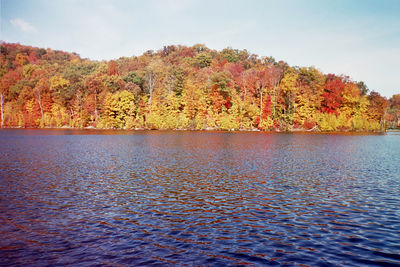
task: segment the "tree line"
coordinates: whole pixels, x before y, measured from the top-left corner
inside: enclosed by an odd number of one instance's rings
[[[3,42],[1,46],[0,63],[0,80],[1,127],[32,127],[36,128],[55,127],[138,129],[175,129],[266,130],[286,131],[305,130],[330,131],[380,131],[388,127],[397,127],[400,119],[400,93],[387,100],[374,90],[370,92],[365,83],[352,80],[348,77],[331,74],[324,74],[314,67],[289,66],[285,61],[277,61],[272,57],[261,57],[244,50],[237,50],[229,47],[217,52],[200,44],[189,47],[178,45],[166,46],[157,51],[148,51],[140,56],[124,57],[114,60],[100,62],[81,58],[79,54]]]

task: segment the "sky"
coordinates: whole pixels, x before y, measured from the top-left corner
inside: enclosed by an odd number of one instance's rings
[[[349,76],[356,81],[364,81],[370,90],[374,90],[387,97],[400,93],[400,0],[246,0],[111,0],[0,0],[0,40],[8,42],[79,53],[81,57],[96,60],[107,60],[141,55],[144,51],[161,49],[165,45],[186,45],[203,44],[212,49],[220,50],[224,48],[245,49],[260,56],[272,56],[278,60],[283,60],[292,66],[314,66],[323,72]]]

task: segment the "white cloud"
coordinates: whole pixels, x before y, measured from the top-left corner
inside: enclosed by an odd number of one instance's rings
[[[12,19],[10,20],[11,24],[23,31],[26,32],[37,32],[37,30],[31,23],[27,22],[22,19],[16,18],[17,19]]]

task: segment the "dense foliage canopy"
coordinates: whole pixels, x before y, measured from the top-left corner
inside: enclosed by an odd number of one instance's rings
[[[80,127],[142,129],[207,129],[238,130],[310,130],[333,131],[341,130],[358,131],[379,131],[388,126],[397,127],[400,116],[400,95],[394,95],[389,101],[376,92],[369,92],[364,82],[354,82],[347,77],[330,74],[326,75],[313,67],[292,67],[282,61],[277,62],[273,57],[260,57],[247,51],[228,48],[219,51],[211,50],[203,45],[185,46],[166,46],[157,52],[149,51],[138,57],[125,57],[115,60],[98,62],[80,58],[78,54],[33,47],[10,43],[1,43],[0,78],[1,127]]]

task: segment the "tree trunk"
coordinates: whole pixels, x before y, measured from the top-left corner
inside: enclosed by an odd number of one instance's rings
[[[261,121],[263,110],[262,103],[263,105],[263,93],[264,89],[265,88],[261,87],[260,98],[260,110],[259,114],[260,118],[260,123]]]
[[[273,94],[272,103],[273,115],[273,119],[277,118],[276,117],[276,86],[274,86],[273,89]]]
[[[40,108],[41,114],[41,115],[42,120],[44,116],[41,100],[41,94],[39,94],[38,97],[38,103]]]
[[[0,96],[1,112],[1,127],[2,129],[4,124],[4,120],[3,105],[3,91]]]
[[[94,94],[94,98],[95,102],[94,105],[95,111],[94,109],[95,117],[95,121],[97,121],[98,114],[97,107],[97,89],[95,89]]]
[[[152,95],[153,91],[152,85],[149,85],[149,96],[150,94],[149,99],[149,106],[151,106],[152,99]],[[150,77],[150,82],[151,84],[152,80]]]
[[[70,109],[70,114],[71,112],[70,120],[70,126],[71,124],[71,123],[74,119],[74,112],[71,106]]]
[[[245,103],[247,91],[247,87],[245,85],[244,87],[244,93],[243,98],[240,104],[240,129],[243,129],[243,119],[242,121],[243,115],[244,105]]]
[[[174,85],[175,79],[175,77],[171,75],[172,76],[169,76],[168,92],[170,94],[172,93]]]
[[[292,94],[292,101],[293,113],[293,117],[295,115],[296,111],[296,96],[295,92],[293,96],[293,92]]]
[[[149,73],[148,80],[149,92],[150,96],[149,98],[149,102],[148,104],[150,109],[149,112],[151,115],[151,108],[152,100],[152,96],[154,88],[154,80],[153,73]]]

